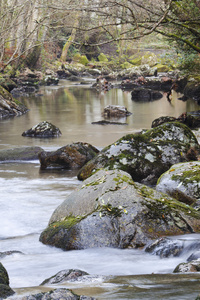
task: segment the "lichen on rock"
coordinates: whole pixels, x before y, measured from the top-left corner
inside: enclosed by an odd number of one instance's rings
[[[136,248],[145,246],[147,243],[162,236],[196,232],[200,229],[200,213],[191,207],[175,200],[169,196],[158,192],[151,188],[141,184],[134,182],[129,174],[120,170],[114,170],[110,171],[100,170],[83,182],[76,191],[72,192],[62,204],[57,207],[50,219],[48,227],[43,231],[40,237],[40,241],[46,244],[55,246],[66,250],[90,248],[95,247]]]

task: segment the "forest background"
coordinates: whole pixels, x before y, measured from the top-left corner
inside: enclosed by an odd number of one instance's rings
[[[58,68],[62,63],[76,61],[86,65],[90,62],[94,64],[99,64],[106,61],[107,65],[111,64],[117,68],[126,68],[140,60],[140,50],[150,49],[156,52],[159,48],[163,50],[159,63],[166,64],[173,69],[177,68],[189,72],[198,73],[200,69],[200,0],[194,0],[150,0],[113,0],[109,1],[103,0],[22,0],[1,0],[0,5],[0,73],[14,76],[24,67],[43,70],[50,66]]]

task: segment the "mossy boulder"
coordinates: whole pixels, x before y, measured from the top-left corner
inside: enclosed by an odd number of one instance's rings
[[[104,168],[109,169],[120,169],[129,173],[135,181],[147,184],[156,184],[158,178],[174,164],[190,160],[192,160],[189,156],[191,149],[199,153],[199,144],[193,132],[185,125],[177,122],[170,122],[149,130],[144,133],[126,135],[114,143],[109,146],[104,148],[97,156],[86,164],[78,173],[78,179],[83,180],[90,176],[98,169]]]
[[[41,166],[41,169],[45,169],[50,166],[53,167],[57,167],[58,165],[64,168],[71,169],[75,169],[80,168],[90,160],[95,157],[99,150],[87,143],[78,142],[59,148],[58,150],[51,152],[47,152],[43,151],[39,153],[39,158]]]
[[[200,208],[200,161],[195,161],[193,162],[188,162],[176,164],[174,165],[166,172],[159,178],[158,183],[156,188],[158,191],[166,193],[173,197],[179,201],[183,202],[196,208]]]
[[[153,128],[165,123],[169,122],[173,122],[177,121],[182,123],[186,125],[191,129],[198,128],[200,127],[200,110],[197,111],[187,112],[181,114],[178,118],[167,116],[162,116],[156,119],[152,122],[152,126],[151,127]]]
[[[27,112],[28,110],[23,104],[13,98],[13,96],[5,89],[1,86],[0,87],[0,119],[5,118],[22,115],[23,114]]]
[[[9,283],[9,277],[7,272],[3,265],[0,262],[0,299],[4,299],[14,294],[14,291],[10,288]]]
[[[45,244],[55,246],[64,250],[82,249],[96,247],[135,248],[142,247],[161,236],[176,235],[185,233],[198,232],[200,228],[200,213],[191,207],[177,201],[169,196],[144,185],[134,182],[128,173],[118,170],[109,171],[101,170],[83,182],[76,191],[72,192],[62,204],[55,210],[50,219],[48,227],[40,234],[40,241]]]
[[[44,122],[41,122],[31,128],[27,130],[22,133],[22,136],[26,137],[43,138],[49,138],[58,137],[62,134],[61,133],[60,129],[56,127],[56,126],[51,123],[47,121],[42,121]]]

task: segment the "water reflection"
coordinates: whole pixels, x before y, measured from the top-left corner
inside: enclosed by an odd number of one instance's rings
[[[88,86],[84,86],[80,87],[76,85],[72,86],[66,81],[61,81],[59,86],[55,87],[40,87],[39,96],[31,96],[27,98],[19,98],[29,108],[29,112],[23,116],[6,120],[0,120],[0,140],[1,148],[8,148],[9,145],[14,146],[24,145],[29,146],[36,145],[48,148],[57,148],[73,142],[87,142],[99,147],[103,147],[108,145],[128,133],[132,133],[144,128],[150,128],[153,120],[161,116],[171,116],[178,117],[182,112],[198,110],[200,108],[195,101],[189,100],[185,102],[176,99],[182,95],[173,92],[171,102],[167,101],[165,93],[162,99],[151,102],[136,102],[132,101],[130,92],[124,91],[120,89],[113,89],[108,92],[99,93]],[[62,133],[61,137],[57,139],[45,140],[21,137],[21,133],[42,121],[48,121],[59,127]],[[121,122],[127,122],[128,126],[116,125],[93,125],[90,123],[99,121],[103,119],[102,114],[104,107],[111,104],[114,105],[124,105],[132,114],[127,119],[117,120]]]

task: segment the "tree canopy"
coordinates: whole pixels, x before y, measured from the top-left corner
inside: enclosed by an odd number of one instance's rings
[[[200,0],[150,0],[109,0],[82,0],[78,1],[66,0],[2,0],[0,3],[0,68],[2,69],[8,65],[12,61],[19,61],[21,57],[26,58],[34,52],[36,61],[43,46],[49,43],[60,43],[63,47],[62,59],[66,59],[68,49],[71,44],[88,46],[89,45],[98,46],[113,42],[138,40],[155,32],[160,34],[177,43],[179,48],[180,47],[186,51],[190,49],[200,54]]]

